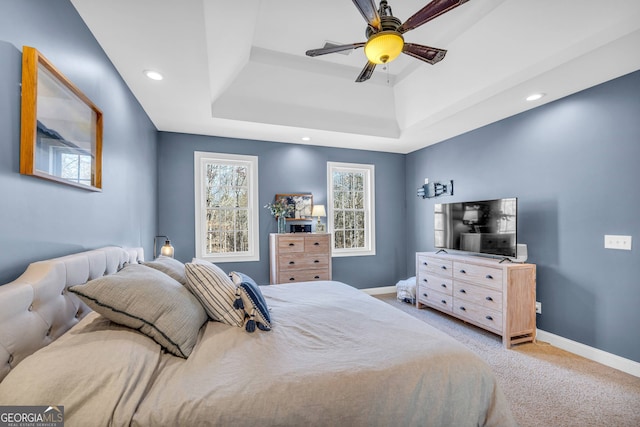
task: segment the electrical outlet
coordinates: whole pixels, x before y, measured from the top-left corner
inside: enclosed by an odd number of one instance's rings
[[[616,235],[604,235],[604,247],[608,249],[631,250],[632,236]]]
[[[542,314],[541,302],[536,301],[536,313],[538,314]]]

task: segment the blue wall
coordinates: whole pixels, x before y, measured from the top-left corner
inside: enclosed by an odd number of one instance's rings
[[[529,262],[537,264],[537,300],[542,302],[542,314],[538,316],[538,328],[611,353],[640,362],[640,242],[640,71],[617,79],[407,155],[407,180],[408,226],[417,232],[409,235],[407,254],[433,249],[433,203],[518,196],[519,209],[518,242],[528,244]],[[426,179],[454,179],[455,196],[428,200],[416,199],[414,190]],[[633,251],[604,249],[604,234],[633,235]],[[413,258],[409,255],[406,268],[413,268]]]
[[[0,258],[0,284],[13,280],[24,271],[29,262],[111,244],[127,246],[143,246],[150,252],[157,225],[156,149],[157,131],[71,4],[65,0],[2,0],[0,15],[0,242],[3,249]],[[98,193],[19,174],[21,57],[23,45],[35,47],[102,110],[104,121],[103,156],[103,191]]]
[[[276,231],[276,221],[263,206],[272,201],[276,193],[313,193],[314,203],[326,205],[327,161],[374,164],[376,182],[376,256],[368,256],[333,258],[333,279],[348,283],[358,288],[365,288],[394,285],[398,279],[406,277],[405,219],[405,205],[404,194],[400,189],[405,188],[404,174],[405,156],[397,154],[235,139],[160,132],[158,151],[159,185],[159,231],[171,237],[176,253],[176,258],[188,262],[195,255],[194,166],[194,151],[203,151],[255,155],[259,157],[260,262],[228,263],[219,264],[226,271],[235,270],[247,273],[259,283],[269,283],[269,267],[268,234]]]

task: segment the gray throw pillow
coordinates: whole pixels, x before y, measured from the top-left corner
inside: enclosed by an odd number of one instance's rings
[[[207,320],[206,313],[196,298],[182,285],[164,273],[144,265],[130,264],[115,274],[102,277],[83,284],[70,287],[69,290],[74,293],[96,312],[116,323],[138,330],[151,338],[169,352],[180,357],[187,358],[195,346],[200,328]]]
[[[179,282],[183,285],[186,285],[185,267],[184,264],[174,258],[161,255],[153,261],[145,262],[144,261],[143,265],[153,268],[162,272],[168,275]]]

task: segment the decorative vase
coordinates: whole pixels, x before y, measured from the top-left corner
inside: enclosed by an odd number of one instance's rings
[[[278,233],[281,234],[286,233],[286,219],[284,216],[281,216],[277,217],[277,225]]]

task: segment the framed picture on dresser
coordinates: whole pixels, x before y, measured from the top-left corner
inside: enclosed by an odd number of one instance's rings
[[[275,199],[276,201],[285,200],[286,204],[292,206],[291,212],[286,215],[286,220],[304,220],[311,219],[313,204],[313,196],[309,193],[291,193],[289,194],[276,194]]]

